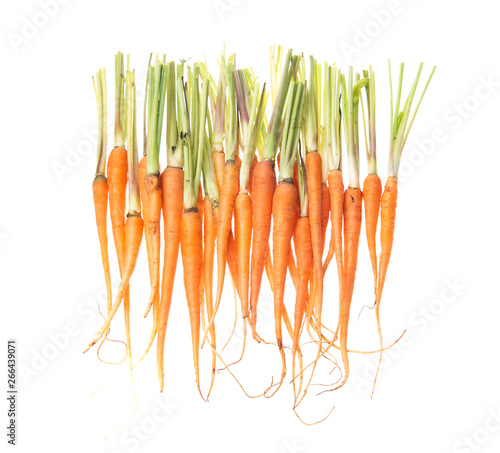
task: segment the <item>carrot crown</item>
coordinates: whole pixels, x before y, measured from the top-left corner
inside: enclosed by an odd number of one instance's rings
[[[203,150],[203,159],[202,163],[203,179],[204,192],[209,198],[213,208],[217,207],[219,204],[219,190],[216,176],[215,169],[214,161],[212,157],[211,147],[209,138],[207,134],[205,134]]]
[[[355,83],[353,79],[353,69],[350,65],[348,72],[348,81],[346,86],[345,74],[341,74],[341,82],[344,128],[344,133],[346,137],[349,171],[349,188],[360,188],[359,175],[359,140],[358,117],[359,101],[361,89],[368,83],[366,78],[361,79],[357,73]]]
[[[423,98],[437,66],[433,67],[416,107],[409,124],[408,123],[411,107],[415,94],[420,76],[424,64],[420,62],[417,73],[402,111],[400,111],[400,106],[404,66],[402,62],[400,66],[398,89],[396,99],[396,106],[393,110],[393,105],[391,64],[389,59],[389,71],[391,115],[390,128],[390,147],[388,173],[389,177],[397,177],[402,153],[406,141]]]
[[[124,54],[118,51],[115,57],[115,115],[114,138],[114,147],[125,148],[125,139],[127,130],[126,116],[125,89],[125,75]],[[129,55],[127,55],[127,70],[128,68]]]
[[[288,94],[283,136],[281,143],[281,155],[279,179],[280,181],[293,178],[294,172],[294,168],[295,156],[297,148],[303,115],[305,91],[305,86],[303,82],[292,82]]]
[[[98,116],[98,132],[97,155],[97,163],[95,176],[105,176],[106,162],[107,136],[107,97],[106,76],[105,69],[99,69],[95,78],[93,76],[93,83],[96,100]]]
[[[184,208],[189,209],[196,208],[198,191],[200,183],[203,155],[203,149],[205,145],[205,136],[206,132],[205,128],[207,112],[209,81],[206,78],[203,82],[201,99],[199,89],[199,69],[196,63],[192,72],[188,67],[188,78],[191,79],[188,85],[184,85],[182,77],[177,78],[177,100],[179,108],[179,120],[180,138],[184,155]],[[191,108],[189,110],[187,92],[191,88],[190,104]]]
[[[149,82],[148,97],[148,105],[147,146],[147,174],[159,174],[159,151],[161,140],[162,127],[167,83],[168,67],[165,63],[165,55],[162,63],[156,54],[154,66],[148,64],[148,78]]]
[[[138,180],[138,152],[136,128],[136,99],[135,76],[135,71],[127,71],[126,76],[126,113],[128,126],[127,135],[127,150],[129,193],[129,214],[140,214],[141,210],[140,196]]]

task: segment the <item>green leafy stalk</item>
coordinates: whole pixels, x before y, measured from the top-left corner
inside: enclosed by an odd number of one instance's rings
[[[234,65],[230,60],[226,63],[223,57],[221,61],[223,71],[224,71],[227,88],[227,109],[226,140],[226,161],[234,161],[238,151],[238,116],[237,111],[236,88],[234,69]]]
[[[244,138],[244,151],[241,169],[240,170],[240,193],[248,193],[251,166],[254,158],[258,139],[264,122],[264,114],[268,98],[268,94],[266,91],[266,85],[264,84],[261,95],[259,92],[259,85],[258,83],[253,86],[252,102],[250,107],[249,128]]]
[[[359,175],[359,144],[358,115],[359,101],[361,90],[368,82],[366,78],[360,79],[359,75],[356,76],[356,82],[354,85],[353,76],[353,70],[351,65],[348,71],[348,81],[346,86],[345,76],[341,74],[341,83],[344,117],[344,130],[346,139],[349,169],[349,188],[360,188]]]
[[[306,150],[306,154],[310,152],[318,152],[318,122],[317,99],[317,85],[316,87],[317,77],[316,73],[317,65],[316,61],[311,55],[310,60],[310,64],[309,83],[307,87],[306,98],[304,133],[304,138]]]
[[[308,197],[307,184],[305,163],[302,148],[299,140],[297,153],[298,159],[298,176],[299,198],[299,217],[307,217],[309,212],[308,201]]]
[[[401,97],[403,74],[404,66],[402,63],[400,67],[399,83],[394,116],[391,115],[391,123],[390,127],[391,133],[390,154],[388,174],[391,177],[397,177],[399,169],[401,157],[405,143],[418,110],[436,68],[433,68],[418,102],[410,123],[408,124],[412,104],[416,91],[424,63],[420,63],[418,70],[402,111],[399,111]],[[391,106],[392,104],[392,82],[391,84]],[[390,61],[389,63],[389,71],[390,69]]]
[[[94,92],[95,92],[98,115],[98,133],[97,156],[97,166],[95,176],[105,176],[106,162],[107,138],[107,95],[106,76],[105,69],[100,69],[96,74],[96,78],[93,77]]]
[[[166,129],[167,164],[168,167],[174,167],[183,168],[183,156],[182,149],[178,146],[179,142],[179,138],[177,122],[176,105],[176,89],[175,85],[176,81],[176,70],[175,61],[168,62],[167,73],[166,111],[167,120]]]
[[[129,125],[127,132],[127,141],[128,147],[127,151],[128,161],[129,203],[129,214],[140,214],[141,208],[138,178],[138,156],[136,132],[136,121],[134,120],[136,116],[135,91],[135,71],[127,71],[126,76],[126,102],[127,122]]]
[[[204,142],[202,167],[203,173],[203,179],[205,194],[207,194],[211,202],[213,208],[218,207],[219,203],[219,190],[215,170],[215,166],[212,154],[210,141],[206,133],[205,135]]]
[[[150,87],[149,94],[152,95],[151,100],[148,125],[147,144],[147,174],[159,174],[159,151],[160,147],[165,99],[167,80],[167,65],[160,62],[157,57],[154,67],[149,66]]]
[[[287,95],[292,77],[295,76],[299,64],[300,56],[292,56],[292,49],[290,49],[284,61],[278,92],[276,96],[276,100],[273,107],[273,111],[265,140],[262,154],[264,159],[270,160],[274,161],[280,140],[281,131],[284,124],[283,121],[283,114]]]
[[[114,147],[125,148],[126,120],[126,115],[124,114],[125,106],[125,80],[124,73],[125,75],[124,57],[123,53],[119,52],[115,55],[115,115],[114,138]]]
[[[226,84],[223,72],[220,66],[219,77],[219,82],[217,88],[217,92],[215,108],[213,131],[213,139],[212,144],[213,152],[216,153],[223,152],[224,121],[225,117],[226,95]]]
[[[285,179],[292,179],[294,174],[295,153],[297,149],[303,114],[305,91],[305,85],[301,82],[291,82],[290,90],[288,95],[284,129],[281,145],[281,157],[279,179],[281,181]]]
[[[376,143],[376,125],[375,116],[376,108],[375,85],[375,73],[370,65],[369,70],[363,70],[364,77],[368,79],[368,83],[365,88],[368,114],[368,141],[366,138],[366,127],[365,130],[365,140],[367,144],[366,149],[367,154],[368,170],[369,174],[377,175]],[[363,120],[364,118],[364,109],[363,111]]]

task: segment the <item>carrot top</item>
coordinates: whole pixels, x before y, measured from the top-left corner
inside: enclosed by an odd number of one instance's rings
[[[376,107],[375,86],[375,73],[370,65],[369,70],[364,70],[363,75],[368,81],[365,87],[367,105],[368,127],[368,138],[366,132],[366,126],[364,109],[364,105],[362,100],[362,106],[364,130],[368,165],[368,173],[370,174],[377,175],[376,144],[376,132],[375,111]]]
[[[167,119],[166,130],[167,166],[182,168],[183,166],[183,153],[181,148],[179,145],[179,137],[176,111],[176,66],[174,61],[170,61],[167,66],[166,106],[166,115]]]
[[[191,79],[190,83],[191,91],[191,109],[188,111],[188,103],[186,91],[188,88],[184,85],[182,76],[177,78],[177,100],[179,108],[179,129],[181,142],[184,155],[184,209],[197,208],[198,190],[200,183],[203,155],[203,149],[205,145],[205,126],[207,114],[209,80],[205,79],[202,85],[202,94],[200,100],[199,85],[199,69],[196,63],[193,71],[188,70],[188,77],[191,72]]]
[[[125,75],[124,54],[118,51],[115,57],[115,115],[114,138],[114,147],[124,148],[125,144],[125,139],[127,131],[126,113],[125,92],[124,88],[125,86]],[[129,58],[127,54],[127,67]]]
[[[304,138],[306,153],[318,151],[318,123],[319,125],[318,116],[318,93],[321,94],[321,91],[317,85],[317,74],[320,71],[317,71],[317,62],[312,55],[310,58],[310,68],[309,79],[307,82],[307,87],[305,105]]]
[[[288,94],[283,137],[281,143],[281,160],[280,165],[279,180],[292,179],[294,174],[294,168],[295,158],[302,121],[305,95],[305,86],[303,82],[291,82],[290,89]]]
[[[308,197],[307,184],[305,162],[303,157],[303,153],[300,141],[299,140],[297,156],[298,160],[298,164],[297,168],[298,172],[298,181],[299,209],[299,217],[307,217],[309,210],[309,201]]]
[[[343,111],[344,131],[346,139],[349,169],[349,188],[360,188],[359,177],[359,142],[358,119],[359,98],[361,90],[368,82],[366,78],[360,78],[359,74],[356,75],[356,81],[353,80],[353,69],[351,65],[348,71],[348,84],[346,85],[345,75],[341,73],[341,84]]]
[[[98,133],[97,156],[97,163],[95,176],[105,176],[106,162],[107,136],[107,97],[106,76],[105,69],[100,69],[96,74],[95,80],[93,76],[93,82],[96,99],[98,115]]]
[[[323,104],[323,138],[322,147],[323,151],[322,155],[324,171],[323,180],[325,180],[325,174],[326,170],[331,171],[336,170],[341,171],[342,167],[341,150],[342,150],[341,129],[340,98],[340,71],[335,65],[330,66],[325,62],[324,67]]]
[[[224,56],[221,59],[221,68],[224,74],[227,88],[227,104],[226,127],[225,135],[226,141],[225,145],[226,149],[226,161],[230,160],[234,160],[238,152],[238,118],[236,93],[235,68],[234,63],[229,59],[226,65]]]
[[[283,114],[287,95],[292,77],[294,78],[298,70],[299,56],[292,56],[292,49],[290,49],[287,54],[284,60],[279,87],[276,97],[270,122],[268,127],[268,131],[263,148],[263,158],[274,161],[280,140],[282,131],[284,124]]]
[[[147,138],[147,174],[159,174],[159,151],[161,139],[162,127],[167,83],[168,67],[164,64],[165,55],[162,63],[156,54],[154,67],[148,63],[148,77],[149,83],[148,94],[148,115]]]
[[[247,79],[251,79],[251,72],[239,70],[236,74],[236,90],[241,128],[244,153],[240,173],[240,193],[248,193],[250,178],[250,170],[255,154],[258,139],[263,127],[264,113],[268,97],[266,90],[266,85],[263,86],[262,93],[259,92],[260,85],[253,80],[252,86],[248,87]]]
[[[420,62],[417,73],[402,111],[400,111],[400,105],[404,67],[404,63],[401,63],[400,67],[398,87],[395,109],[393,111],[392,84],[392,78],[390,60],[389,61],[389,75],[391,98],[390,146],[388,174],[391,177],[397,177],[402,153],[406,141],[423,98],[437,66],[433,67],[413,114],[409,124],[408,123],[411,107],[423,66]]]

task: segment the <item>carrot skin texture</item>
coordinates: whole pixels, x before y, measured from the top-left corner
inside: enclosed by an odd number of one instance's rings
[[[119,148],[115,147],[110,153],[107,166],[107,171],[109,194],[109,204],[113,235],[118,261],[121,279],[123,279],[125,264],[126,247],[125,228],[126,223],[125,219],[126,211],[126,195],[128,172],[128,164],[127,151],[123,148]],[[124,311],[127,312],[130,306],[130,294],[127,286],[124,297]],[[130,355],[130,347],[129,336],[130,327],[128,321],[128,316],[126,316],[125,321],[127,341],[127,351]]]
[[[162,197],[161,180],[159,174],[149,174],[145,176],[144,182],[147,194],[147,202],[148,206],[147,213],[147,217],[145,220],[146,234],[150,239],[152,258],[151,256],[152,278],[151,293],[148,306],[152,306],[159,293],[159,282],[160,278],[159,274],[160,264],[161,237],[160,230],[160,225],[162,202]]]
[[[142,240],[144,224],[142,217],[139,215],[128,215],[125,225],[125,240],[126,246],[123,273],[116,298],[111,311],[108,316],[103,326],[93,339],[85,351],[85,352],[98,341],[109,327],[111,321],[119,307],[124,296],[128,288],[128,285],[136,264],[139,251]]]
[[[308,296],[308,286],[311,275],[313,260],[310,226],[309,217],[301,217],[297,222],[294,234],[294,242],[297,259],[297,272],[296,297],[294,319],[294,327],[293,354],[298,349],[300,332],[304,313]]]
[[[249,297],[249,276],[250,250],[252,234],[252,205],[250,195],[241,193],[236,196],[235,211],[235,235],[237,250],[240,293],[242,309],[242,318],[248,317]]]
[[[239,171],[236,162],[232,161],[227,161],[224,167],[224,175],[222,188],[220,197],[219,214],[219,221],[217,231],[217,264],[218,268],[217,277],[217,295],[216,299],[215,312],[217,311],[221,299],[225,275],[225,270],[227,259],[228,238],[231,231],[231,227],[235,201],[238,192],[239,176]]]
[[[374,292],[376,297],[377,291],[377,286],[378,274],[377,267],[376,234],[381,203],[382,185],[379,175],[371,174],[365,178],[363,186],[363,194],[365,213],[365,220],[367,240],[372,268],[374,279]]]
[[[106,177],[101,175],[96,177],[93,182],[92,187],[96,222],[102,262],[105,279],[107,295],[107,305],[108,313],[111,309],[112,305],[112,298],[111,279],[108,249],[107,226],[108,196],[108,183]]]
[[[292,181],[287,180],[283,180],[277,187],[274,194],[273,207],[273,217],[274,221],[273,234],[273,267],[274,287],[275,327],[278,347],[281,351],[283,347],[282,340],[282,325],[283,303],[286,275],[291,247],[291,240],[295,229],[296,219],[297,191]]]
[[[201,292],[200,288],[201,278],[202,244],[202,226],[200,214],[196,207],[188,210],[184,210],[182,214],[181,229],[181,252],[184,270],[184,283],[190,319],[192,340],[193,358],[197,386],[201,396],[199,377],[199,344],[200,336]]]
[[[205,284],[205,288],[206,310],[208,319],[210,319],[213,313],[213,272],[215,252],[216,230],[213,212],[212,204],[208,196],[204,197],[204,220],[203,224],[204,234],[204,247],[203,272]],[[213,386],[216,368],[216,356],[215,351],[212,351],[212,374],[210,386],[207,396],[208,401]],[[215,350],[216,348],[216,340],[215,323],[210,328],[210,341]]]
[[[327,185],[323,184],[321,188],[322,189],[321,202],[321,229],[322,227],[321,236],[322,240],[321,253],[322,257],[324,251],[326,236],[326,232],[329,220],[331,207],[330,196],[329,190]]]
[[[168,167],[162,172],[161,178],[162,180],[162,208],[164,224],[164,260],[162,276],[159,310],[159,319],[157,345],[157,363],[160,386],[160,392],[163,388],[164,376],[164,346],[169,313],[171,305],[175,276],[179,251],[181,231],[181,220],[183,209],[183,196],[184,172],[182,168]]]
[[[321,155],[317,152],[309,152],[306,156],[306,170],[307,186],[309,198],[309,215],[311,230],[311,238],[313,250],[313,258],[314,262],[313,275],[313,282],[315,291],[311,292],[316,296],[319,322],[321,319],[323,292],[323,276],[322,253],[322,205],[321,201],[322,191],[322,184],[321,180],[322,174],[322,162]]]
[[[341,297],[340,316],[340,344],[342,357],[345,369],[344,379],[340,385],[341,386],[346,382],[349,375],[349,367],[347,347],[347,339],[350,310],[354,286],[358,255],[359,242],[362,219],[362,193],[361,189],[349,188],[345,191],[344,202],[344,272],[343,276],[344,280]]]
[[[273,199],[276,188],[276,175],[273,161],[267,160],[262,160],[257,163],[253,175],[252,198],[252,217],[253,237],[251,257],[251,276],[250,299],[251,325],[254,336],[256,324],[258,299],[260,291],[264,269],[266,262],[266,257],[269,247],[269,240],[271,228],[271,219],[273,207]]]
[[[377,300],[376,305],[379,306],[385,281],[393,245],[395,226],[397,202],[398,190],[398,180],[393,177],[389,177],[386,182],[385,188],[382,196],[381,203],[381,247],[378,284],[377,293]]]
[[[214,161],[217,183],[218,183],[219,191],[220,192],[222,191],[223,181],[224,176],[225,156],[224,152],[218,152],[212,154]]]
[[[111,221],[114,240],[118,256],[122,255],[125,249],[125,217],[127,178],[128,171],[127,158],[127,151],[122,148],[114,148],[110,153],[108,160],[107,169],[109,193],[109,201]]]

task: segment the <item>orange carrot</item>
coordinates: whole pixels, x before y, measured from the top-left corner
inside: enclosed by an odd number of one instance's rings
[[[235,200],[238,192],[239,176],[238,168],[234,160],[227,160],[224,169],[224,174],[220,197],[219,216],[219,220],[217,232],[217,288],[216,301],[214,309],[214,315],[216,314],[221,301],[227,257],[227,248],[228,240],[231,229],[231,224],[234,208]],[[209,320],[211,325],[213,320]]]
[[[283,348],[282,331],[282,320],[284,291],[288,262],[290,251],[290,242],[295,228],[297,203],[298,201],[296,189],[292,179],[283,179],[278,185],[274,194],[273,201],[273,217],[274,221],[273,234],[273,268],[274,290],[274,306],[275,326],[277,342],[280,353],[282,356],[282,374],[280,384],[283,380],[286,373],[286,366]]]
[[[349,320],[350,308],[354,286],[357,263],[359,241],[362,217],[362,193],[360,189],[349,188],[345,191],[344,202],[344,273],[343,292],[341,298],[340,327],[340,344],[342,351],[342,357],[345,368],[344,382],[347,380],[349,373],[349,365],[347,353],[347,337]]]
[[[381,202],[382,186],[380,178],[377,174],[370,174],[364,179],[363,190],[363,194],[365,211],[366,229],[367,240],[374,279],[374,291],[376,297],[377,289],[377,262],[376,239],[376,235]]]
[[[199,379],[199,347],[200,325],[200,312],[201,308],[200,293],[201,266],[202,256],[202,226],[200,214],[196,208],[191,208],[183,211],[181,225],[181,252],[184,270],[184,283],[189,312],[191,328],[193,356],[195,371],[196,383],[201,396],[201,391]]]
[[[321,255],[323,255],[325,245],[326,235],[326,230],[328,225],[330,214],[331,203],[330,202],[330,195],[328,187],[326,184],[322,184],[321,188],[322,192],[321,199],[321,236],[322,240],[321,247]]]
[[[236,198],[235,207],[235,234],[237,250],[239,279],[242,308],[242,316],[244,320],[248,315],[249,274],[250,250],[252,231],[252,205],[250,197],[248,193],[239,193]]]
[[[322,247],[322,203],[321,199],[322,193],[322,162],[321,155],[316,151],[306,153],[306,172],[309,201],[309,215],[311,230],[311,239],[312,243],[314,264],[313,271],[314,292],[316,300],[317,315],[319,326],[321,323],[321,318],[323,295],[323,284]]]
[[[212,202],[207,194],[204,199],[204,249],[203,270],[205,285],[205,293],[207,317],[210,319],[213,312],[213,271],[215,251],[216,229],[213,214]],[[216,366],[216,337],[215,326],[213,323],[210,332],[210,342],[214,349],[212,352],[212,371],[210,387],[206,397],[208,401],[214,381]]]
[[[108,189],[108,183],[106,177],[103,175],[97,175],[94,180],[92,186],[96,220],[101,254],[101,258],[104,271],[107,295],[108,307],[108,312],[110,311],[112,304],[111,280],[108,251],[107,226]]]
[[[255,338],[255,332],[257,316],[257,308],[262,279],[268,251],[270,233],[273,198],[276,187],[276,176],[274,168],[274,162],[270,160],[262,160],[257,163],[253,175],[252,202],[253,207],[252,214],[253,240],[252,244],[251,265],[250,311],[251,313],[251,326],[253,335]]]
[[[157,347],[157,363],[160,386],[160,392],[163,388],[164,374],[164,346],[166,331],[171,304],[180,243],[181,227],[181,218],[183,210],[183,195],[184,173],[181,168],[171,167],[167,167],[162,174],[162,188],[163,194],[162,198],[163,208],[164,232],[164,259],[161,288],[161,292]]]
[[[101,258],[105,279],[107,298],[107,310],[110,311],[112,306],[112,295],[111,280],[108,249],[107,226],[108,194],[108,182],[105,175],[106,163],[107,133],[107,97],[106,76],[105,69],[100,69],[93,80],[95,94],[98,114],[98,134],[97,157],[97,166],[94,180],[92,186],[96,223],[101,254]]]

